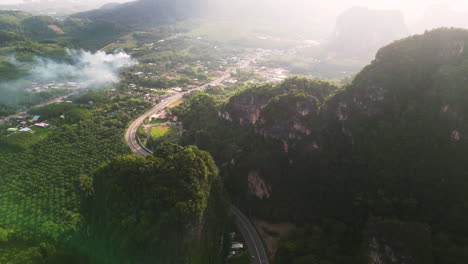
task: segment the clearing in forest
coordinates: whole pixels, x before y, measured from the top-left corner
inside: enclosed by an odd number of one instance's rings
[[[157,139],[160,138],[165,137],[169,138],[177,136],[177,131],[175,128],[168,126],[156,126],[151,128],[151,135],[152,137]]]

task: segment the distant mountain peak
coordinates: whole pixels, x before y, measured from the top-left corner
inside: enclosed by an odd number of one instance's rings
[[[176,22],[193,16],[196,12],[193,7],[193,0],[141,0],[137,1],[119,4],[106,5],[99,9],[86,12],[79,13],[72,16],[73,17],[97,21],[102,20],[109,22],[118,24],[123,27],[131,29],[170,23]]]
[[[337,19],[335,30],[331,37],[329,45],[329,50],[334,53],[359,57],[366,57],[371,58],[379,48],[405,36],[409,34],[406,26],[402,12],[398,10],[377,10],[364,7],[352,7],[341,14]]]

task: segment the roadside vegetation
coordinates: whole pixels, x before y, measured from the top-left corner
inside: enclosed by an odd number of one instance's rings
[[[56,130],[33,128],[33,132],[25,132],[8,137],[2,136],[0,140],[0,190],[2,194],[0,198],[0,229],[5,233],[3,245],[0,243],[0,263],[7,263],[11,260],[20,261],[15,263],[29,263],[34,260],[51,261],[48,256],[66,249],[68,244],[73,242],[74,237],[84,229],[81,207],[81,200],[84,195],[84,186],[80,186],[81,174],[89,175],[101,164],[119,155],[129,154],[129,150],[122,139],[127,123],[135,116],[144,112],[150,106],[147,102],[138,100],[119,94],[111,100],[91,106],[78,103],[61,105],[52,105],[36,110],[45,117],[65,114],[70,117],[58,122]],[[102,90],[98,94],[107,92]],[[48,252],[45,256],[42,252]]]

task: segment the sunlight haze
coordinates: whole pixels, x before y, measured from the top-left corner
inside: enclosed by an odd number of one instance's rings
[[[0,264],[457,264],[468,262],[468,0],[0,0]]]

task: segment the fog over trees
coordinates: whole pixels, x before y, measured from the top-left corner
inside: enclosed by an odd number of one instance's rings
[[[468,264],[468,172],[466,164],[468,153],[468,4],[460,0],[405,0],[0,0],[0,264],[237,264],[241,263],[282,264]]]

